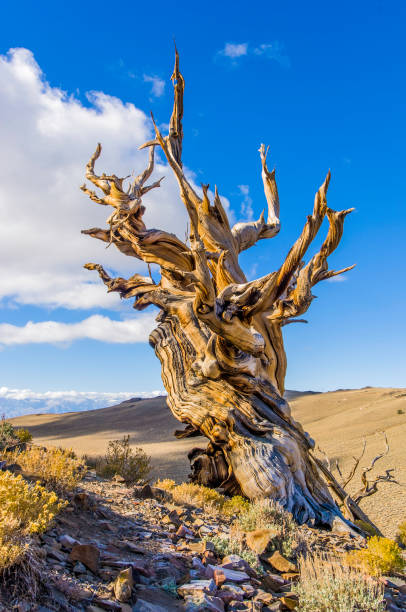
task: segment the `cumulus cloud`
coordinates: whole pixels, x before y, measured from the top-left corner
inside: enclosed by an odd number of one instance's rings
[[[253,201],[249,194],[249,185],[238,185],[239,190],[241,195],[243,195],[243,200],[241,204],[240,211],[241,216],[243,221],[252,221],[253,217]]]
[[[99,141],[103,144],[102,154],[96,165],[96,170],[123,176],[139,172],[146,166],[147,152],[136,151],[139,145],[152,137],[151,125],[145,113],[135,106],[101,92],[87,93],[88,104],[84,105],[79,100],[46,82],[44,75],[29,49],[12,49],[6,56],[0,56],[0,117],[0,215],[0,299],[16,303],[87,309],[94,307],[117,308],[121,302],[117,295],[107,293],[95,274],[82,269],[83,264],[89,261],[97,262],[125,276],[138,271],[145,273],[144,265],[134,258],[122,256],[113,246],[106,251],[104,243],[80,234],[80,229],[98,226],[105,227],[108,214],[105,207],[93,203],[78,188],[84,181],[85,166]],[[184,237],[187,217],[178,195],[178,186],[165,163],[157,163],[156,177],[166,175],[161,188],[150,192],[143,198],[146,208],[145,221],[148,227],[160,227]]]
[[[155,97],[160,97],[164,94],[165,86],[165,81],[160,78],[156,76],[152,76],[144,74],[143,76],[144,82],[151,83],[151,95]]]
[[[75,323],[66,323],[53,321],[35,322],[29,321],[23,327],[5,323],[0,324],[0,345],[15,345],[44,343],[61,344],[68,344],[76,340],[89,339],[113,343],[128,343],[147,342],[149,334],[156,325],[154,312],[149,312],[133,319],[119,320],[113,320],[108,317],[100,315],[94,315]]]
[[[249,43],[225,43],[224,48],[217,53],[218,56],[228,58],[234,66],[237,64],[237,60],[246,56],[250,56],[263,57],[270,60],[273,60],[285,67],[290,67],[290,60],[286,53],[283,45],[278,41],[274,41],[269,43],[263,43],[255,47],[250,46]]]
[[[104,401],[106,404],[115,403],[136,397],[156,397],[163,394],[163,390],[157,390],[149,392],[141,392],[137,391],[127,392],[84,392],[72,390],[60,391],[54,391],[38,392],[28,389],[15,389],[2,386],[0,389],[0,398],[4,399],[20,401],[26,400],[37,401],[51,400],[59,402],[62,401],[80,402],[84,400]]]
[[[166,395],[162,389],[149,392],[138,391],[124,392],[102,392],[67,390],[63,391],[55,391],[37,392],[30,389],[19,389],[4,387],[0,387],[0,414],[8,418],[42,412],[53,413],[76,412],[101,408],[111,406],[133,398],[141,399]]]
[[[248,51],[248,43],[241,43],[237,44],[231,43],[226,43],[224,49],[219,52],[219,54],[232,59],[238,58],[247,55]]]

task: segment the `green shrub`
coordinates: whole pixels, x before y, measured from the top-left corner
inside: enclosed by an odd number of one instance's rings
[[[10,423],[6,421],[4,417],[0,420],[0,451],[2,451],[17,444],[19,441],[16,435],[14,428]]]
[[[279,533],[273,540],[274,550],[278,550],[284,555],[291,557],[300,543],[300,537],[298,528],[290,513],[286,512],[280,505],[270,500],[260,500],[249,504],[238,516],[235,522],[236,526],[243,531],[247,532],[263,528],[277,528]]]
[[[117,474],[124,478],[127,484],[133,484],[140,480],[144,480],[148,475],[151,469],[151,459],[141,448],[131,449],[129,442],[129,434],[121,440],[113,440],[108,443],[107,451],[105,456],[97,459],[95,465],[96,473],[104,478],[111,479]]]
[[[292,587],[299,597],[299,605],[297,609],[303,612],[353,612],[358,611],[373,612],[382,612],[385,608],[383,597],[383,586],[375,581],[352,568],[318,556],[310,556],[301,560],[299,564],[300,570],[300,581]]]
[[[373,536],[368,540],[367,547],[359,550],[355,550],[348,553],[345,558],[346,564],[350,566],[361,570],[373,576],[378,576],[381,574],[390,574],[398,571],[402,571],[405,565],[401,550],[396,542],[387,538],[377,536]]]
[[[264,572],[257,555],[246,547],[244,541],[244,534],[233,528],[229,536],[207,536],[202,539],[211,542],[214,546],[216,553],[222,558],[231,554],[235,554],[240,556],[243,559],[254,569],[261,574]]]
[[[19,428],[15,430],[15,434],[18,439],[21,443],[28,443],[32,441],[33,437],[31,433],[30,433],[28,429],[20,428]]]

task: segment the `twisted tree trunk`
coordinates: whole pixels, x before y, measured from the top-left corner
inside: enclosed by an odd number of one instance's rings
[[[209,202],[208,185],[203,185],[199,196],[185,177],[182,167],[182,124],[184,83],[177,54],[172,78],[175,96],[168,136],[164,137],[154,122],[156,138],[144,145],[150,151],[148,167],[124,190],[122,178],[95,174],[94,165],[101,152],[100,144],[87,165],[86,178],[104,192],[103,198],[83,185],[82,189],[97,203],[114,207],[107,229],[93,228],[83,233],[115,245],[122,253],[161,266],[160,283],[136,274],[129,279],[111,278],[99,264],[86,264],[87,269],[96,269],[109,291],[118,291],[123,298],[135,297],[134,307],[139,310],[153,304],[161,308],[157,327],[149,338],[162,365],[162,379],[168,394],[168,404],[175,417],[188,426],[183,435],[203,434],[210,442],[205,452],[197,451],[190,454],[194,479],[211,486],[221,486],[231,493],[240,492],[251,499],[269,497],[279,502],[301,523],[332,525],[334,518],[343,519],[328,487],[352,509],[352,517],[367,519],[329,472],[311,452],[315,444],[291,416],[289,405],[283,398],[286,360],[281,328],[307,311],[313,297],[310,289],[315,283],[350,269],[328,271],[327,258],[340,242],[345,217],[351,210],[336,212],[327,207],[326,197],[330,174],[317,192],[312,215],[308,216],[302,232],[278,270],[248,283],[238,261],[239,253],[262,239],[271,238],[279,232],[279,200],[274,171],[268,171],[265,146],[260,147],[262,178],[269,212],[254,222],[238,223],[231,228],[216,188],[213,202]],[[190,245],[161,230],[146,228],[142,219],[145,209],[141,202],[143,195],[160,184],[145,185],[153,170],[155,146],[160,146],[179,184],[181,197],[190,218]],[[302,259],[326,216],[330,225],[327,236],[319,252],[305,265]]]

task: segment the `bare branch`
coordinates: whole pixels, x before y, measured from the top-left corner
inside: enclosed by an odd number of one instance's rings
[[[262,177],[266,199],[268,204],[268,211],[267,220],[265,223],[264,212],[262,212],[258,221],[237,223],[232,227],[232,233],[236,241],[238,252],[248,249],[261,239],[270,238],[276,235],[280,231],[279,208],[279,199],[275,176],[275,169],[270,172],[267,167],[266,160],[268,149],[265,150],[265,145],[262,143],[259,150],[262,164]]]

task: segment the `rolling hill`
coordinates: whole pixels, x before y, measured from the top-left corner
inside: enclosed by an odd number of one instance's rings
[[[353,462],[352,457],[358,455],[362,447],[363,436],[367,441],[367,448],[360,466],[367,466],[372,458],[385,449],[382,431],[386,432],[390,447],[389,453],[378,462],[373,473],[382,473],[393,466],[399,485],[382,483],[379,493],[363,501],[362,507],[387,535],[394,535],[397,524],[406,518],[406,389],[365,388],[357,390],[341,390],[327,393],[297,392],[287,392],[287,398],[290,402],[294,418],[300,421],[323,451],[334,461],[338,458],[343,474],[349,472]],[[13,425],[29,428],[38,443],[57,445],[74,449],[79,454],[95,455],[104,453],[109,440],[119,438],[128,433],[133,446],[141,446],[152,457],[154,477],[173,478],[178,481],[186,480],[189,471],[186,453],[195,446],[205,446],[206,440],[201,437],[177,440],[172,433],[181,426],[167,408],[164,396],[145,400],[134,399],[125,401],[115,406],[90,411],[59,414],[32,414],[12,419]],[[360,487],[360,480],[354,479],[349,488],[351,493]]]

